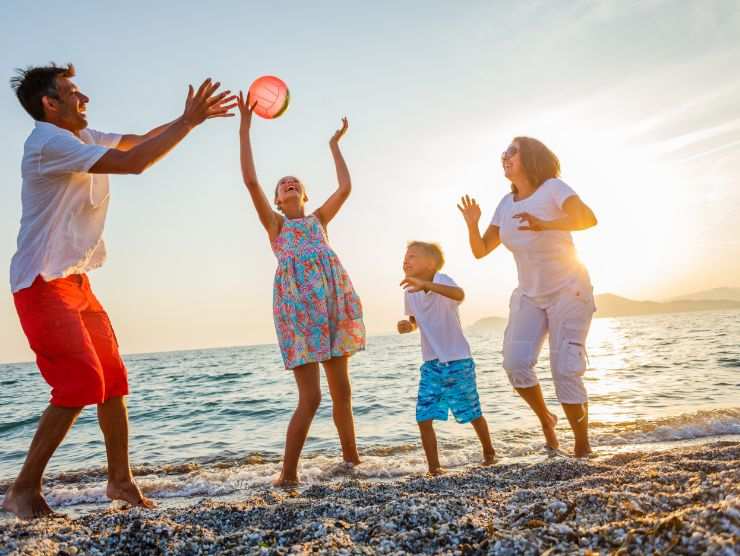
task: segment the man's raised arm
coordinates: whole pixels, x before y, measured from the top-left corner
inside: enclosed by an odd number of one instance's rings
[[[150,139],[158,136],[171,126],[177,122],[177,119],[171,121],[156,127],[144,134],[123,134],[118,144],[115,148],[122,151],[127,151]]]
[[[196,93],[190,85],[183,115],[172,122],[149,132],[144,140],[136,141],[137,145],[124,144],[121,149],[111,149],[90,168],[89,173],[130,174],[140,174],[167,154],[195,127],[210,118],[234,116],[229,110],[236,106],[233,102],[235,98],[228,90],[218,94],[215,93],[221,83],[212,83],[210,78],[202,83]]]

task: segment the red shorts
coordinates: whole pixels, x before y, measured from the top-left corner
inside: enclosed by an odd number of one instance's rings
[[[117,340],[107,314],[91,290],[89,280],[85,274],[76,274],[46,282],[39,275],[31,286],[14,293],[14,301],[22,327],[35,354],[41,374],[52,389],[50,404],[63,407],[78,407],[101,403],[113,397],[128,395],[127,369],[119,353]]]

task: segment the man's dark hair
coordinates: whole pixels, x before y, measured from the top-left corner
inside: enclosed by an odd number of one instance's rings
[[[29,67],[25,69],[16,69],[16,75],[10,79],[11,88],[13,88],[20,103],[32,118],[38,121],[44,121],[44,112],[42,100],[44,96],[58,98],[58,93],[56,79],[60,77],[72,78],[75,74],[74,65],[58,66],[52,62],[48,66],[36,67]]]

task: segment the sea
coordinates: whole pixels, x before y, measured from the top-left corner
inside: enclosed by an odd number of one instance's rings
[[[131,461],[138,481],[147,495],[163,500],[189,501],[204,497],[240,497],[270,485],[279,472],[286,428],[297,399],[292,372],[284,370],[276,345],[251,346],[126,355],[131,392],[128,398]],[[591,442],[598,456],[626,450],[651,450],[719,439],[740,440],[740,311],[717,311],[595,319],[588,338],[589,366],[585,379],[590,398]],[[370,337],[367,349],[350,359],[357,438],[363,463],[350,472],[358,478],[373,481],[392,481],[423,473],[426,467],[415,420],[415,402],[421,359],[418,334]],[[537,461],[548,456],[536,418],[507,382],[501,355],[503,329],[469,337],[476,364],[480,397],[500,461]],[[52,505],[85,507],[105,503],[105,449],[94,406],[85,409],[48,466],[44,492]],[[0,364],[0,493],[4,492],[20,468],[41,414],[48,402],[49,390],[33,363]],[[341,454],[331,415],[331,400],[324,380],[322,403],[310,430],[299,470],[305,484],[343,479],[348,471],[340,465]],[[453,470],[476,466],[481,459],[480,446],[471,425],[460,425],[451,419],[437,424],[442,464]],[[536,367],[549,408],[560,417],[558,431],[564,453],[572,448],[572,434],[554,395],[546,345]]]

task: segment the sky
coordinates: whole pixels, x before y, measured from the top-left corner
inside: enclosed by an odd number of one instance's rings
[[[4,0],[0,6],[0,74],[10,78],[15,68],[54,62],[76,64],[78,87],[91,98],[87,113],[91,128],[140,134],[181,114],[188,85],[210,76],[236,91],[263,74],[279,75],[291,88],[291,106],[281,119],[254,121],[253,140],[258,176],[268,190],[284,175],[297,175],[306,185],[312,210],[337,187],[327,142],[345,114],[351,125],[342,145],[353,179],[352,197],[329,227],[330,238],[363,301],[368,332],[389,333],[402,316],[401,263],[407,240],[440,241],[448,260],[444,270],[466,289],[463,323],[494,315],[503,316],[517,276],[512,255],[502,247],[480,262],[470,255],[465,225],[454,204],[466,192],[481,202],[484,226],[509,187],[500,168],[500,154],[516,134],[538,137],[560,157],[564,179],[597,214],[599,225],[574,237],[597,293],[609,292],[637,299],[663,299],[708,288],[740,285],[740,103],[740,5],[735,1],[562,1],[440,2],[220,2],[217,6],[181,1],[107,3]],[[196,129],[172,154],[142,175],[111,177],[112,198],[105,234],[109,255],[106,265],[90,274],[93,287],[109,312],[124,353],[274,342],[271,308],[275,260],[240,178],[237,119],[216,119]],[[0,88],[0,262],[7,270],[15,249],[20,217],[20,166],[23,144],[33,125],[7,85]],[[7,277],[0,288],[0,362],[33,359],[17,320]]]

